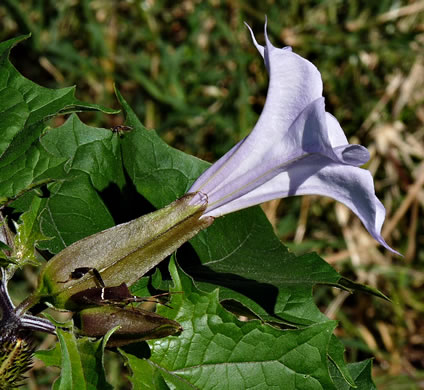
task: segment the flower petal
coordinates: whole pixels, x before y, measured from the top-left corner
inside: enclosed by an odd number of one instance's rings
[[[333,160],[344,164],[361,165],[367,161],[369,157],[367,150],[363,146],[345,144],[333,149],[327,127],[327,117],[324,106],[324,99],[320,97],[309,104],[297,117],[286,132],[282,131],[280,135],[275,137],[270,145],[267,139],[259,139],[252,133],[234,147],[199,178],[191,188],[190,192],[201,191],[208,194],[209,202],[209,209],[214,208],[240,197],[256,188],[286,169],[292,163],[308,155],[317,153],[325,155]],[[255,126],[256,134],[264,133],[268,130],[266,117]],[[266,114],[262,113],[261,118]]]
[[[332,147],[342,146],[348,144],[348,141],[345,135],[343,130],[340,125],[337,119],[331,114],[327,112],[326,113],[326,121],[328,132],[328,136]]]
[[[208,195],[208,206],[204,215],[217,217],[270,200],[294,195],[311,194],[318,194],[331,197],[347,205],[362,221],[373,237],[384,246],[394,252],[385,242],[380,233],[385,214],[384,208],[375,195],[372,178],[369,172],[358,168],[369,160],[368,150],[360,145],[350,145],[336,118],[325,111],[321,76],[316,67],[308,61],[292,52],[290,48],[277,49],[270,42],[265,29],[266,46],[258,44],[249,26],[254,44],[264,59],[270,78],[266,102],[260,117],[252,132],[235,146],[196,181],[188,192],[200,191]]]
[[[338,157],[339,161],[343,162],[350,165],[359,166],[365,164],[370,158],[368,150],[364,147],[360,145],[349,145],[346,137],[339,123],[336,118],[332,115],[326,111],[326,121],[328,138],[330,143],[333,148],[334,152]]]
[[[322,96],[323,85],[320,73],[312,63],[295,53],[288,47],[281,49],[274,47],[268,38],[265,24],[265,33],[266,45],[262,46],[258,44],[250,27],[248,26],[251,33],[254,44],[263,57],[268,71],[270,79],[266,102],[260,119],[252,134],[254,134],[257,126],[261,127],[261,118],[267,118],[266,123],[262,123],[267,127],[266,134],[271,142],[273,136],[283,136],[282,131],[288,131],[291,124],[303,110],[306,106],[318,98]],[[265,139],[262,129],[258,137]]]
[[[370,234],[382,245],[394,253],[398,253],[389,247],[381,235],[381,229],[385,216],[385,211],[384,207],[375,195],[372,176],[369,171],[352,166],[337,163],[325,156],[316,154],[306,157],[293,163],[285,170],[261,186],[239,198],[215,208],[207,209],[205,215],[216,217],[226,214],[271,200],[296,195],[306,195],[310,194],[328,196],[346,205],[359,217]]]
[[[263,166],[263,172],[269,171],[270,164],[278,166],[297,157],[301,154],[300,145],[302,141],[302,134],[294,132],[291,128],[292,123],[304,110],[311,103],[322,97],[322,80],[319,72],[313,64],[287,49],[278,49],[273,46],[266,35],[266,47],[261,46],[257,43],[249,26],[254,43],[264,58],[270,73],[270,82],[266,102],[262,113],[255,127],[249,136],[243,140],[199,178],[190,190],[191,192],[200,191],[208,194],[211,203],[211,192],[225,187],[236,178],[248,174],[256,167],[264,163],[264,152],[270,158],[278,160],[271,161]],[[259,176],[264,180],[263,173],[259,172]],[[322,115],[324,110],[322,101]],[[245,161],[241,166],[240,161]],[[256,186],[261,184],[260,180]]]

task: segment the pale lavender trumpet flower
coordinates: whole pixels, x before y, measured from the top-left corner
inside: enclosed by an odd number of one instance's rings
[[[249,27],[253,42],[264,59],[270,78],[266,101],[260,117],[252,132],[235,146],[200,176],[188,192],[202,192],[208,196],[208,206],[203,216],[217,217],[274,199],[297,195],[316,194],[331,197],[349,207],[361,220],[371,235],[383,246],[393,252],[398,253],[390,248],[381,235],[381,228],[385,218],[385,208],[375,195],[373,180],[370,171],[358,168],[369,160],[369,154],[366,148],[360,145],[350,145],[336,118],[325,111],[324,99],[322,95],[323,84],[320,73],[312,63],[293,52],[289,46],[279,50],[269,42],[265,25],[265,47],[258,44],[252,31]]]

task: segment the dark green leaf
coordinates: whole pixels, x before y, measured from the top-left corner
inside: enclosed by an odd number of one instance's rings
[[[21,157],[18,161],[2,169],[0,175],[0,194],[5,197],[15,197],[27,189],[31,189],[39,183],[44,184],[65,179],[69,181],[78,175],[85,174],[89,175],[92,183],[97,190],[102,190],[108,185],[113,182],[119,186],[123,186],[124,180],[121,163],[118,137],[109,130],[90,127],[82,123],[76,115],[72,115],[62,126],[54,129],[49,129],[40,139],[35,141]]]
[[[195,288],[190,278],[177,268],[172,261],[170,270],[175,286],[173,290],[183,292],[172,296],[171,308],[161,308],[159,313],[180,322],[184,329],[181,335],[149,342],[152,350],[151,360],[170,388],[223,389],[247,388],[264,389],[274,388],[295,389],[334,389],[329,375],[326,356],[331,334],[336,324],[333,320],[313,325],[300,330],[279,330],[255,320],[246,322],[242,322],[223,308],[218,301],[218,292],[204,293]],[[132,381],[142,381],[137,377],[143,369],[134,369]]]
[[[139,358],[133,354],[125,352],[124,350],[120,350],[121,354],[127,359],[128,365],[131,368],[132,374],[129,378],[133,386],[133,389],[160,390],[168,390],[170,389],[164,380],[161,375],[161,369],[154,364],[149,360]]]
[[[115,92],[127,116],[126,123],[134,129],[122,139],[124,166],[136,186],[138,191],[157,208],[163,207],[184,195],[194,181],[209,165],[205,162],[171,147],[160,138],[155,131],[146,129],[141,123],[118,91]]]
[[[124,183],[119,142],[119,137],[110,130],[92,127],[88,126],[81,122],[76,114],[70,116],[64,124],[57,128],[48,130],[40,139],[40,143],[47,153],[59,159],[66,158],[66,162],[63,167],[63,174],[69,174],[73,171],[89,175],[93,185],[97,190],[101,191],[112,182],[121,187]]]
[[[124,185],[124,177],[120,155],[119,138],[109,130],[90,127],[82,123],[76,115],[72,115],[62,126],[50,130],[43,135],[40,140],[35,141],[16,164],[9,165],[1,171],[5,181],[0,181],[0,193],[8,197],[15,197],[37,183],[55,182],[49,185],[50,196],[43,201],[40,220],[42,232],[47,236],[55,238],[42,246],[54,253],[58,252],[70,243],[111,226],[115,224],[98,193],[113,184],[120,188]]]
[[[148,287],[149,281],[149,277],[142,277],[135,283],[131,286],[131,293],[139,297],[143,297],[151,295],[150,294]]]
[[[55,239],[46,243],[45,247],[55,254],[68,245],[82,238],[114,225],[110,214],[97,192],[102,190],[113,183],[119,187],[123,186],[124,182],[118,137],[108,130],[90,127],[82,123],[76,115],[72,115],[61,127],[51,130],[41,138],[40,143],[52,160],[58,160],[65,161],[55,173],[58,180],[63,179],[49,188],[51,194],[47,201],[41,214],[41,226],[44,233],[55,237]]]
[[[336,336],[332,335],[331,341],[329,344],[328,352],[328,356],[330,360],[336,369],[338,369],[340,378],[344,379],[346,384],[351,386],[356,387],[355,383],[353,379],[349,370],[348,366],[345,361],[344,356],[345,349],[342,343]]]
[[[10,251],[13,249],[11,248],[6,244],[0,241],[0,249],[4,251]]]
[[[356,363],[351,363],[347,365],[349,371],[354,381],[356,386],[352,387],[348,384],[334,365],[335,364],[330,364],[330,372],[333,380],[336,386],[337,390],[376,390],[376,386],[373,382],[371,368],[372,370],[372,358],[364,361]]]
[[[91,184],[89,178],[82,174],[78,179],[69,182],[65,181],[55,184],[49,188],[52,195],[46,201],[40,216],[40,221],[42,232],[49,237],[54,237],[52,240],[42,243],[42,248],[47,249],[52,253],[56,253],[72,243],[78,240],[114,225],[113,219],[96,191]]]
[[[99,389],[112,389],[112,387],[107,383],[104,370],[104,349],[108,339],[113,334],[114,330],[113,328],[104,338],[94,342],[86,338],[80,338],[77,340],[73,334],[59,329],[57,331],[59,341],[53,349],[46,351],[37,351],[34,355],[48,366],[57,366],[62,368],[61,374],[55,384],[55,388],[62,389],[90,389],[94,390]]]
[[[358,283],[355,282],[348,279],[344,277],[343,277],[339,280],[338,284],[342,287],[349,290],[361,291],[378,297],[388,301],[390,302],[390,299],[376,288]]]
[[[14,67],[9,60],[10,50],[18,43],[29,36],[21,36],[0,44],[0,132],[1,136],[0,149],[0,167],[16,162],[20,157],[39,136],[43,128],[36,124],[63,111],[69,112],[85,110],[100,110],[106,113],[115,113],[117,112],[97,105],[83,103],[74,97],[76,87],[71,87],[54,90],[42,87],[23,77]]]
[[[217,220],[206,232],[202,232],[191,241],[203,263],[201,267],[187,269],[199,280],[225,287],[221,299],[236,299],[250,308],[258,315],[267,319],[267,312],[247,300],[240,297],[240,293],[245,295],[253,301],[267,309],[270,315],[274,312],[276,316],[286,321],[301,324],[308,324],[326,319],[315,306],[312,296],[312,289],[315,284],[336,284],[340,276],[337,272],[316,254],[308,254],[298,257],[288,251],[273,233],[272,228],[267,219],[259,209],[251,209]]]
[[[45,120],[58,113],[68,113],[84,110],[99,110],[109,113],[117,112],[96,105],[83,103],[74,97],[75,87],[54,90],[41,87],[22,76],[9,61],[9,54],[12,47],[26,37],[22,36],[0,44],[0,203],[7,203],[39,187],[55,181],[60,181],[51,189],[56,198],[41,202],[44,213],[43,221],[45,232],[56,236],[52,242],[44,245],[51,251],[58,251],[70,243],[112,225],[113,219],[96,192],[113,182],[122,187],[124,181],[119,148],[119,140],[108,130],[91,128],[82,124],[76,116],[71,116],[65,124],[57,129],[51,129],[40,137],[45,128]],[[71,212],[80,216],[78,220],[79,226],[67,226],[67,216],[57,202],[60,196],[75,208]],[[42,237],[33,239],[33,244]],[[32,217],[39,217],[39,212]],[[27,248],[32,245],[28,242]]]
[[[87,389],[91,389],[93,390],[100,389],[105,390],[112,389],[111,385],[107,383],[104,368],[104,348],[111,333],[109,332],[104,338],[94,342],[86,338],[79,339],[77,343],[86,382],[87,382]]]
[[[59,341],[61,352],[61,374],[58,380],[54,387],[61,390],[71,390],[69,389],[82,390],[87,389],[87,384],[84,377],[83,366],[79,353],[75,336],[72,334],[58,329],[57,334]]]
[[[61,363],[61,353],[60,344],[58,343],[57,342],[53,349],[47,350],[39,350],[34,353],[34,356],[42,361],[43,361],[46,366],[55,366],[60,367]]]

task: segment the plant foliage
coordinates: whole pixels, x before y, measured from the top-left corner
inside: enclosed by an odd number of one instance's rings
[[[280,242],[260,208],[256,207],[221,218],[191,241],[193,250],[187,248],[178,253],[178,259],[184,270],[172,260],[169,267],[173,296],[169,307],[160,307],[159,314],[178,321],[184,329],[180,335],[150,341],[135,353],[129,347],[120,351],[131,371],[129,378],[135,388],[180,389],[231,389],[235,388],[256,389],[372,389],[369,361],[347,365],[343,357],[344,348],[332,333],[337,324],[324,316],[314,303],[313,289],[318,283],[347,289],[360,287],[348,282],[319,256],[312,253],[297,257]],[[113,205],[125,200],[132,187],[136,189],[135,202],[130,204],[128,218],[133,218],[153,207],[160,208],[182,196],[199,174],[207,167],[207,163],[170,147],[153,131],[145,128],[118,91],[117,97],[132,132],[121,136],[108,129],[90,127],[81,122],[75,112],[97,110],[106,114],[116,112],[96,105],[83,103],[74,97],[74,88],[54,90],[43,88],[24,78],[7,59],[11,48],[25,37],[21,37],[0,44],[0,129],[1,133],[0,178],[0,198],[3,205],[23,213],[17,239],[21,251],[26,251],[34,264],[33,251],[34,245],[53,254],[82,238],[113,225],[120,209]],[[51,351],[39,351],[36,356],[49,365],[61,366],[62,372],[53,389],[108,388],[103,367],[104,348],[110,333],[101,341],[78,338],[73,331],[58,330],[58,345]],[[234,303],[247,313],[247,320],[228,311],[220,304],[223,300]],[[67,119],[60,127],[51,127],[51,117],[66,114]]]

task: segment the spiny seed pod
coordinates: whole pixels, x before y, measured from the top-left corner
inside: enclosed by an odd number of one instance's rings
[[[7,290],[5,272],[1,267],[0,294],[0,390],[17,388],[24,378],[23,375],[32,365],[32,361],[33,349],[31,336],[33,331],[41,331],[55,334],[55,326],[47,320],[30,315],[18,315],[16,312]]]
[[[13,335],[9,334],[9,336],[6,340],[2,340],[0,347],[0,389],[3,390],[16,388],[22,385],[22,381],[25,379],[24,374],[31,368],[34,349],[30,335],[26,332],[21,332],[24,334],[18,335]]]

